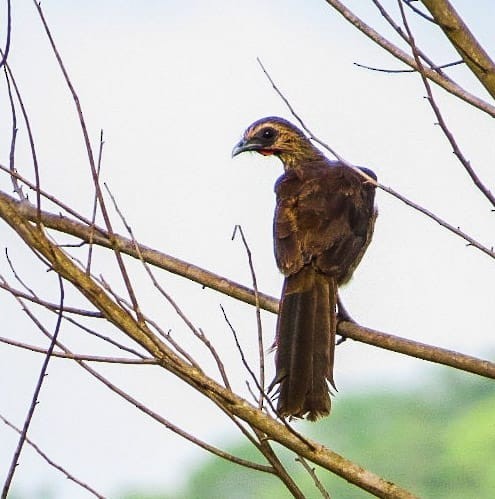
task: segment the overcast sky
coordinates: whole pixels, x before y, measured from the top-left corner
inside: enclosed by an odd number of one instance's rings
[[[376,73],[353,66],[354,62],[382,68],[402,67],[349,25],[322,0],[303,2],[282,0],[241,2],[117,1],[62,2],[45,0],[42,7],[80,98],[95,148],[102,128],[105,138],[102,174],[139,240],[143,243],[250,286],[246,255],[239,241],[231,241],[233,226],[241,223],[252,249],[260,290],[278,297],[282,280],[272,254],[273,184],[283,169],[276,159],[246,154],[231,160],[231,150],[248,124],[262,116],[277,115],[293,119],[256,64],[258,56],[310,128],[349,161],[374,169],[380,180],[491,246],[495,227],[492,212],[455,159],[424,97],[425,92],[417,75]],[[492,260],[381,191],[376,195],[380,213],[373,243],[350,285],[342,292],[349,311],[360,323],[383,331],[484,357],[492,354],[495,316],[493,284],[495,276]],[[185,471],[205,458],[204,453],[150,421],[68,361],[53,359],[29,435],[54,459],[104,494],[114,495],[131,487],[172,491],[184,478]],[[44,188],[89,217],[93,200],[92,183],[76,114],[32,2],[14,1],[10,63],[26,103],[35,136]],[[97,369],[169,419],[210,442],[221,444],[236,437],[229,423],[207,402],[160,369],[105,366]],[[218,306],[223,303],[248,355],[255,359],[257,343],[254,309],[162,271],[156,274],[187,315],[217,344],[238,390],[243,394],[246,376]],[[411,386],[447,369],[349,341],[337,349],[335,376],[339,389],[335,410],[348,394],[378,386]],[[488,186],[495,184],[493,120],[437,89],[437,100],[467,157]],[[22,426],[43,357],[0,344],[0,413]],[[216,374],[211,362],[135,263],[129,263],[144,311],[169,330]],[[27,496],[49,486],[58,497],[87,497],[25,447],[13,488]],[[57,300],[57,284],[5,224],[1,226],[2,242],[25,281],[47,299]],[[494,2],[456,1],[456,5],[486,48],[495,47]],[[46,346],[46,342],[7,294],[0,295],[0,309],[5,325],[1,335]],[[428,23],[412,22],[418,41],[439,64],[459,58]],[[11,120],[4,83],[0,86],[0,163],[8,164]],[[109,348],[66,326],[60,337],[77,352],[108,353]],[[16,442],[15,434],[0,425],[0,483],[6,473]],[[123,289],[113,259],[104,253],[96,259],[97,270],[119,290]],[[32,179],[32,168],[24,130],[18,142],[17,169]],[[488,99],[478,84],[462,67],[448,71],[472,92]],[[371,4],[354,1],[359,13],[380,29],[385,25]],[[276,317],[263,313],[265,344],[271,344]],[[0,177],[0,188],[11,193],[11,185],[5,175]],[[12,279],[6,259],[0,261],[0,272]],[[85,305],[83,300],[69,290],[70,304]],[[41,314],[51,328],[56,317]],[[273,357],[268,355],[269,376],[273,375]],[[116,228],[124,232],[115,215]]]

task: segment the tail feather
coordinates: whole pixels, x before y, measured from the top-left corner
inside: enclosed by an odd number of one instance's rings
[[[306,267],[296,274],[287,277],[284,283],[277,327],[277,349],[276,364],[277,372],[274,383],[280,383],[278,405],[280,415],[302,417],[307,414],[308,419],[313,420],[330,413],[330,400],[327,380],[335,387],[333,376],[333,358],[336,320],[335,315],[336,285],[335,280],[319,274],[310,267]]]

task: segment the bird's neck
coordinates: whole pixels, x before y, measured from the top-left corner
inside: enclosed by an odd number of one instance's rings
[[[294,172],[300,176],[304,170],[311,168],[311,166],[317,162],[326,161],[326,158],[320,150],[315,147],[310,143],[309,143],[296,150],[287,153],[283,152],[279,154],[279,157],[282,162],[286,172]]]

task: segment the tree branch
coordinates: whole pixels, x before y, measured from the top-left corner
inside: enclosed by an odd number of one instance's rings
[[[26,437],[25,441],[51,466],[59,471],[64,474],[66,478],[72,481],[81,487],[85,489],[96,497],[100,499],[105,499],[105,496],[101,495],[87,484],[78,479],[64,468],[56,463],[50,458],[32,441]],[[0,419],[9,427],[19,434],[21,434],[21,430],[19,429],[13,424],[0,414]]]
[[[474,74],[493,98],[495,98],[495,64],[484,49],[479,43],[452,5],[448,0],[421,0],[445,34],[451,43]]]
[[[479,191],[486,197],[493,207],[495,207],[495,197],[491,191],[484,184],[478,176],[475,170],[462,152],[453,134],[449,129],[444,119],[439,107],[434,99],[432,90],[428,80],[425,74],[425,69],[421,59],[421,54],[418,52],[416,43],[412,32],[408,24],[403,7],[402,2],[399,0],[398,4],[402,15],[403,23],[407,33],[407,39],[417,64],[420,75],[427,94],[428,101],[433,111],[444,134],[451,145],[454,153],[464,168]]]
[[[414,69],[418,69],[414,59],[398,47],[390,42],[358,17],[341,2],[338,0],[324,0],[336,10],[349,22],[353,25],[360,31],[395,57]],[[440,75],[436,70],[429,68],[425,68],[425,74],[428,78],[436,83],[450,93],[470,104],[493,117],[495,117],[495,107],[478,97],[471,94],[445,75]]]
[[[440,225],[449,231],[464,239],[469,245],[475,247],[492,258],[495,258],[495,252],[492,247],[490,248],[480,243],[472,237],[463,231],[442,219],[429,210],[414,202],[390,187],[383,185],[360,169],[348,161],[325,142],[320,139],[309,129],[288,100],[275,83],[259,58],[258,62],[269,81],[276,92],[281,98],[287,106],[292,115],[297,119],[304,131],[308,134],[310,139],[322,146],[340,161],[360,175],[373,185],[396,198],[415,210],[420,212]],[[423,69],[418,58],[418,67]],[[425,79],[424,73],[421,73]]]
[[[62,321],[62,312],[65,294],[62,278],[59,273],[58,278],[60,290],[60,305],[55,330],[46,353],[32,398],[19,439],[18,444],[14,452],[8,474],[3,486],[2,497],[3,498],[8,496],[9,491],[22,449],[26,440],[28,430],[38,403],[38,399],[46,374],[51,357],[54,350]]]
[[[108,293],[79,267],[58,247],[46,236],[42,225],[34,225],[21,216],[13,203],[7,201],[2,193],[0,200],[0,215],[18,234],[31,249],[46,259],[57,274],[72,283],[92,304],[102,312],[106,319],[139,344],[158,360],[159,365],[174,374],[233,415],[243,420],[272,439],[296,453],[340,476],[359,487],[381,497],[410,498],[414,497],[411,493],[363,468],[315,442],[303,440],[296,436],[283,425],[207,376],[200,370],[191,366],[174,353],[171,349],[152,333],[145,323],[138,322],[130,313],[111,298]]]
[[[495,379],[495,363],[437,347],[423,344],[346,322],[339,322],[338,332],[346,337],[378,347],[474,373],[483,376]],[[138,245],[138,252],[134,241],[114,233],[114,241],[121,252],[135,258],[140,259],[154,266],[181,276],[246,303],[256,306],[256,297],[253,290],[219,275],[143,245]],[[59,215],[41,211],[40,215],[43,226],[74,236],[86,242],[90,240],[103,247],[111,248],[112,244],[103,229],[86,225]],[[21,202],[0,191],[0,217],[3,207],[31,220],[36,220],[37,214],[36,207],[25,202]],[[259,292],[258,297],[260,308],[278,314],[278,299]]]

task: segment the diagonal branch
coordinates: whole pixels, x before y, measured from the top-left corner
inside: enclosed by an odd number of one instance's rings
[[[441,112],[439,107],[434,99],[432,90],[428,80],[425,74],[425,69],[420,57],[422,55],[418,53],[414,37],[407,21],[401,1],[399,0],[398,4],[401,11],[403,22],[408,35],[407,38],[418,67],[419,73],[426,91],[428,101],[438,121],[439,125],[450,144],[456,157],[457,157],[475,185],[495,208],[495,196],[481,180],[478,176],[475,170],[462,152],[453,134],[449,129]]]
[[[392,17],[388,12],[383,6],[379,0],[372,0],[382,16],[388,23],[398,34],[406,43],[410,44],[409,38],[402,28],[396,23]],[[441,70],[438,65],[433,62],[424,51],[420,51],[418,47],[418,54],[433,70],[433,68],[442,76],[448,78]]]
[[[7,60],[10,48],[11,37],[12,27],[11,4],[11,0],[7,0],[7,30],[5,46],[4,51],[0,52],[1,56],[0,63],[0,68],[5,65]]]
[[[26,440],[28,430],[32,421],[33,416],[38,403],[38,399],[47,371],[49,362],[52,356],[56,343],[62,321],[62,312],[65,294],[62,277],[58,275],[60,291],[60,307],[54,333],[44,359],[33,395],[31,403],[26,416],[22,430],[20,433],[19,441],[12,458],[10,467],[2,491],[2,498],[8,496],[9,491],[22,449]]]
[[[447,0],[421,0],[445,34],[451,43],[474,74],[492,97],[495,98],[495,64],[488,54],[475,37],[459,15],[451,3]]]
[[[339,0],[324,0],[344,17],[349,22],[353,25],[360,31],[395,57],[414,69],[418,69],[414,58],[392,43],[358,17]],[[435,69],[425,68],[425,75],[445,90],[493,117],[495,117],[495,107],[482,99],[468,92],[448,77],[444,75],[440,75]]]
[[[152,333],[145,323],[139,322],[124,308],[114,301],[106,291],[47,237],[42,226],[33,224],[20,215],[13,204],[0,199],[0,215],[18,234],[31,249],[46,259],[57,274],[71,283],[97,308],[101,311],[107,320],[139,344],[158,361],[159,365],[178,377],[233,415],[239,418],[280,444],[307,459],[327,469],[366,491],[381,497],[410,498],[414,497],[410,492],[394,484],[363,468],[316,442],[304,441],[292,433],[281,423],[275,420],[242,398],[228,390],[196,368],[191,366],[174,353],[171,349]]]
[[[389,350],[474,373],[483,376],[495,379],[495,363],[437,347],[420,343],[345,322],[339,322],[339,333],[351,339]],[[236,299],[252,305],[256,305],[256,298],[253,290],[219,275],[141,244],[137,252],[135,243],[129,239],[114,233],[114,241],[121,252],[137,259],[141,258],[149,264],[181,276]],[[101,228],[94,228],[62,216],[41,211],[40,215],[43,226],[74,236],[88,242],[91,238],[95,244],[108,248],[112,248],[112,243]],[[35,207],[25,202],[21,203],[4,193],[0,192],[0,217],[5,218],[1,211],[6,210],[14,212],[31,220],[36,220],[37,212]],[[278,299],[260,292],[258,296],[260,308],[274,313],[278,313]]]
[[[113,241],[113,230],[110,217],[105,203],[99,180],[99,172],[100,164],[96,165],[87,127],[79,97],[72,82],[55,42],[43,13],[40,3],[34,0],[34,3],[55,57],[59,66],[74,103],[80,123],[81,131],[83,136],[95,190],[96,197],[111,240]],[[113,243],[112,247],[125,285],[132,303],[136,316],[142,320],[140,308],[133,289],[128,272],[125,266],[122,256]],[[101,152],[102,142],[100,139],[100,152],[99,161],[101,161]],[[40,195],[39,188],[36,195]]]
[[[334,149],[325,142],[320,139],[309,129],[288,100],[275,83],[259,58],[257,60],[270,83],[276,92],[284,102],[293,116],[297,119],[304,131],[308,134],[310,139],[314,141],[323,147],[338,159],[338,160],[354,170],[368,181],[380,189],[398,199],[415,210],[420,212],[440,225],[449,231],[464,239],[469,245],[475,247],[492,258],[495,258],[495,252],[493,247],[490,248],[480,243],[468,234],[442,219],[429,210],[409,199],[395,190],[387,186],[381,184],[354,165],[349,162]],[[421,73],[425,79],[424,73]]]
[[[105,497],[97,492],[87,484],[78,479],[64,468],[60,465],[56,463],[41,450],[33,441],[26,437],[26,442],[51,466],[59,471],[64,474],[67,479],[72,481],[81,487],[85,489],[96,497],[100,499],[105,499]],[[21,430],[0,414],[0,419],[9,427],[19,434],[21,434]]]

